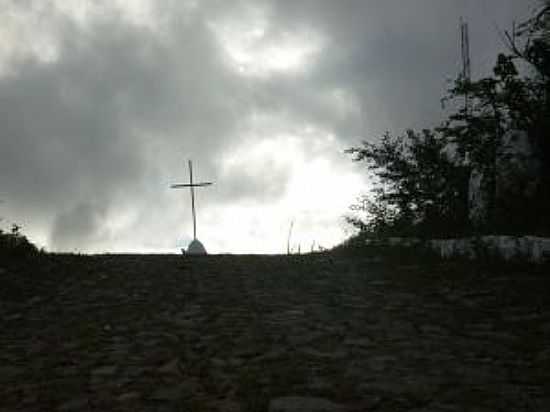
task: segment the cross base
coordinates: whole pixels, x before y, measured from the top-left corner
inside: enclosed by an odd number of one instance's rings
[[[187,255],[207,255],[206,249],[203,245],[198,239],[194,239],[189,245],[187,251],[181,250]]]

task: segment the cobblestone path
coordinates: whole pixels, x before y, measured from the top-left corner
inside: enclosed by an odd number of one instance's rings
[[[190,259],[179,256],[44,256],[38,268],[0,268],[0,411],[419,411],[550,411],[550,274],[540,270],[486,270],[457,264],[399,265],[325,256],[212,256]]]

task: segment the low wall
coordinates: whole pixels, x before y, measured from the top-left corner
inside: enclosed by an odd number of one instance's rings
[[[407,247],[416,246],[426,246],[437,254],[443,258],[460,257],[465,257],[471,259],[477,258],[481,255],[487,255],[500,258],[506,261],[517,260],[521,260],[536,263],[550,262],[550,238],[537,237],[533,236],[493,236],[472,237],[455,239],[436,239],[425,241],[415,238],[399,238],[395,237],[386,239],[385,243],[391,246],[403,246]]]

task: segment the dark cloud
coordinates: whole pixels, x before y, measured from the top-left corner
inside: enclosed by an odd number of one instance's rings
[[[208,200],[222,203],[227,199],[234,201],[246,201],[261,202],[274,200],[281,196],[285,191],[287,182],[291,179],[290,171],[285,169],[281,166],[273,163],[272,159],[266,159],[260,166],[251,170],[244,165],[238,168],[234,168],[226,173],[220,175],[218,185],[211,196],[208,196]]]
[[[11,209],[23,208],[23,214],[31,214],[46,224],[53,216],[52,246],[66,245],[65,237],[71,241],[79,239],[86,245],[84,229],[92,231],[98,222],[93,204],[85,203],[90,197],[95,205],[106,210],[119,207],[130,199],[140,204],[154,201],[148,188],[150,184],[159,185],[159,176],[153,171],[166,167],[176,173],[175,163],[181,155],[199,154],[205,158],[223,149],[225,137],[239,120],[231,106],[236,80],[222,67],[217,48],[201,21],[177,28],[165,39],[159,39],[144,30],[110,20],[97,22],[85,30],[69,20],[63,20],[58,27],[60,34],[59,57],[54,63],[44,63],[31,56],[14,63],[13,75],[0,79],[0,113],[3,127],[0,157],[0,183],[8,201],[7,207]],[[161,147],[156,158],[148,150]]]
[[[448,86],[446,79],[455,78],[459,70],[459,39],[458,26],[461,15],[470,23],[473,70],[476,75],[486,74],[494,62],[496,50],[504,48],[497,31],[509,28],[514,21],[528,15],[538,1],[515,2],[511,1],[469,0],[455,1],[419,0],[405,4],[399,0],[391,0],[382,2],[346,0],[342,2],[319,2],[311,0],[296,2],[273,2],[274,20],[284,22],[290,26],[296,26],[302,22],[318,29],[327,36],[329,46],[321,58],[313,79],[317,87],[328,87],[336,85],[349,89],[358,96],[362,103],[364,124],[355,132],[374,136],[386,130],[402,130],[409,127],[421,128],[429,126],[439,121],[441,114],[439,101]]]
[[[293,157],[292,149],[283,147],[229,164],[224,163],[229,154],[280,135],[291,134],[303,140],[302,152],[340,162],[330,150],[339,151],[365,137],[373,138],[386,130],[427,127],[440,121],[439,99],[446,88],[445,79],[458,73],[458,19],[461,14],[470,20],[474,73],[488,71],[500,42],[494,26],[510,24],[515,16],[526,14],[535,2],[421,0],[413,2],[391,1],[299,1],[223,2],[180,2],[152,8],[151,26],[127,20],[125,11],[115,12],[107,7],[82,22],[52,6],[36,10],[38,2],[13,2],[26,34],[19,42],[16,29],[5,41],[15,53],[0,54],[0,132],[0,191],[6,203],[2,205],[4,218],[25,224],[51,248],[62,250],[101,250],[109,248],[172,248],[174,227],[189,224],[188,209],[181,207],[181,197],[168,189],[169,184],[187,178],[186,159],[193,158],[203,180],[215,180],[218,184],[203,195],[210,201],[204,206],[216,211],[243,201],[259,205],[272,203],[284,196],[295,171],[288,162],[278,160]],[[307,57],[305,70],[267,72],[261,75],[243,75],[231,61],[215,29],[224,22],[234,22],[237,34],[250,29],[255,17],[263,21],[262,43],[256,49],[294,37],[306,45],[320,41],[320,49]],[[334,149],[312,149],[321,136],[334,135]],[[53,57],[40,55],[48,50],[40,41],[53,43]],[[2,18],[5,27],[15,27],[7,12]]]
[[[106,217],[103,215],[104,205],[94,205],[90,203],[80,203],[70,210],[57,215],[53,225],[51,239],[52,247],[59,250],[71,251],[79,251],[82,244],[92,248],[100,246],[104,246],[95,244],[102,239],[101,233],[102,223]]]

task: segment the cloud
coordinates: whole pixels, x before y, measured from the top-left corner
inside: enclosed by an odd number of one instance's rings
[[[387,129],[397,132],[409,127],[426,127],[437,123],[442,114],[439,105],[446,78],[458,72],[457,22],[460,14],[470,18],[474,71],[488,69],[499,41],[491,21],[504,25],[528,7],[512,1],[458,2],[423,0],[410,7],[401,1],[240,1],[236,2],[200,1],[155,2],[144,0],[49,2],[30,1],[7,2],[0,17],[0,192],[4,201],[1,214],[9,221],[21,223],[29,235],[52,250],[114,251],[172,251],[177,239],[189,239],[190,217],[187,194],[168,189],[170,184],[187,179],[186,159],[193,159],[198,179],[215,181],[215,185],[199,191],[199,230],[209,251],[282,251],[288,223],[295,214],[303,216],[300,232],[326,245],[342,240],[340,217],[366,180],[359,168],[342,155],[342,150],[364,138],[374,139]]]
[[[51,240],[53,248],[61,250],[72,251],[78,251],[81,244],[92,245],[100,239],[103,223],[105,220],[102,214],[103,205],[93,205],[90,203],[80,203],[72,209],[58,215],[53,225]]]

